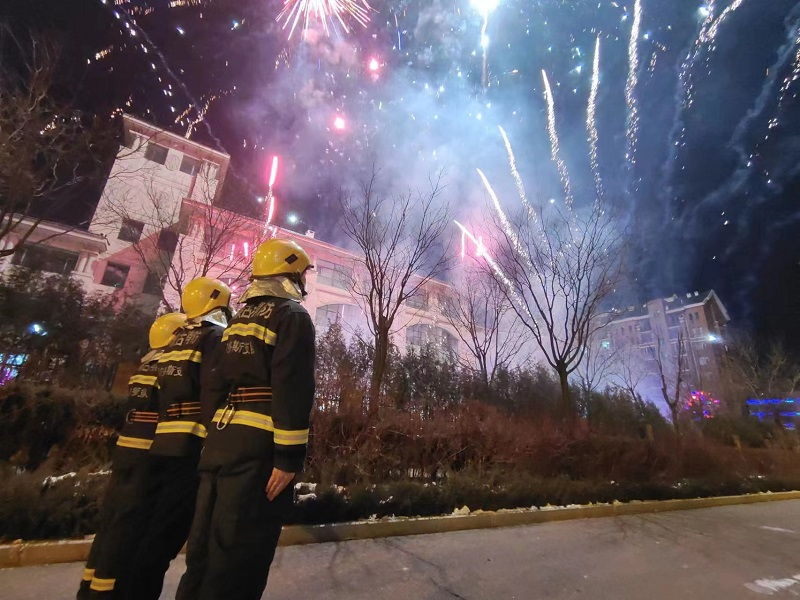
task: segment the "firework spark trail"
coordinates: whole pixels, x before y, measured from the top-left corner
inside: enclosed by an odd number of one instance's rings
[[[629,68],[626,86],[626,100],[628,109],[627,130],[627,144],[626,159],[631,167],[636,164],[636,145],[639,121],[637,97],[635,93],[638,84],[639,70],[639,56],[638,49],[642,18],[642,0],[635,0],[634,11],[634,16],[628,50]],[[598,50],[599,48],[599,37],[598,39]]]
[[[717,19],[713,21],[699,40],[701,45],[713,46],[721,26],[730,15],[741,7],[745,0],[735,0],[732,4],[725,8]]]
[[[738,166],[726,181],[715,190],[696,203],[692,212],[686,216],[692,219],[691,226],[697,227],[703,224],[708,211],[720,207],[749,184],[754,167],[747,145],[753,125],[764,118],[764,114],[774,103],[774,93],[780,73],[785,71],[797,56],[796,44],[800,33],[800,5],[796,5],[784,21],[786,32],[786,41],[777,51],[777,57],[768,70],[769,75],[766,79],[759,95],[735,129],[728,146],[734,150],[738,157]],[[689,228],[689,222],[684,225]]]
[[[487,89],[488,69],[487,63],[488,61],[488,40],[486,33],[488,25],[489,14],[487,11],[484,15],[483,25],[481,35],[481,45],[483,49],[482,74],[482,87],[485,95]]]
[[[526,304],[522,300],[511,282],[500,267],[494,260],[486,249],[482,242],[475,238],[473,234],[468,231],[465,226],[458,221],[454,220],[455,224],[459,227],[463,235],[466,235],[479,251],[480,256],[486,260],[492,270],[498,278],[506,287],[510,296],[529,317],[531,316]]]
[[[548,129],[551,145],[551,156],[557,167],[560,175],[565,194],[565,203],[568,209],[572,209],[573,197],[571,182],[566,164],[561,156],[558,134],[556,126],[556,122],[554,100],[550,84],[546,72],[542,69],[542,73],[545,89],[545,96],[548,107]]]
[[[603,191],[602,180],[599,167],[598,156],[598,142],[599,138],[596,121],[596,112],[599,89],[600,45],[600,37],[598,36],[596,42],[591,89],[587,113],[587,129],[590,147],[589,151],[590,163],[595,185],[596,201],[602,197]],[[512,172],[514,170],[512,162]]]
[[[185,84],[172,70],[168,62],[158,46],[151,40],[147,33],[132,20],[125,21],[130,24],[130,28],[138,33],[147,43],[156,54],[165,70],[168,74],[182,90],[190,102],[196,107],[201,105],[194,97]],[[216,149],[227,154],[228,153],[221,141],[213,132],[209,123],[204,118],[202,121],[211,140],[215,143]],[[101,0],[101,3],[113,14],[119,14],[113,8],[107,5],[105,1]]]
[[[334,19],[340,24],[344,32],[349,33],[353,30],[345,17],[350,17],[365,28],[370,19],[371,6],[364,0],[285,0],[283,8],[276,18],[277,22],[283,21],[282,30],[290,26],[288,38],[290,40],[301,19],[303,31],[307,30],[311,21],[320,20],[326,35],[330,34],[328,22],[334,23]]]
[[[504,212],[497,196],[486,176],[480,169],[476,169],[491,199],[501,222],[503,229],[513,248],[521,257],[525,259],[526,263],[530,269],[534,269],[529,253],[522,245],[517,234],[514,230]]]
[[[527,197],[522,179],[516,165],[515,156],[509,139],[503,127],[499,126],[500,133],[503,138],[507,152],[511,173],[514,179],[520,199],[527,212],[529,219],[535,222],[537,219],[536,214]]]
[[[776,113],[776,117],[770,121],[769,128],[772,129],[778,126],[780,121],[780,117],[789,92],[794,82],[800,79],[800,26],[797,29],[797,35],[795,39],[795,45],[796,51],[791,73],[784,80],[780,88],[779,97]]]

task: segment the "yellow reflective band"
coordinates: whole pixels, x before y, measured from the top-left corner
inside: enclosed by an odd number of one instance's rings
[[[113,591],[115,584],[116,579],[103,579],[93,578],[89,588],[92,590],[101,592],[108,591]]]
[[[227,328],[223,334],[222,341],[227,341],[229,337],[233,336],[248,337],[254,337],[267,344],[273,346],[276,344],[277,334],[267,328],[254,323],[245,324],[241,323],[236,323]]]
[[[202,362],[202,352],[195,350],[184,350],[180,351],[173,351],[165,353],[158,360],[159,363],[170,362],[177,362],[186,361],[200,363]]]
[[[274,443],[280,445],[302,445],[308,443],[309,431],[308,429],[302,430],[283,430],[275,428],[274,433]]]
[[[140,384],[153,386],[157,385],[157,377],[154,375],[133,375],[129,380],[128,385]]]
[[[308,443],[309,430],[284,430],[275,428],[272,417],[251,411],[236,410],[228,423],[230,425],[238,424],[263,430],[273,432],[275,444],[282,445],[302,445]],[[226,409],[218,409],[215,414],[212,422],[217,423],[221,421],[223,417],[227,420],[231,413],[225,415]]]
[[[149,450],[152,444],[152,440],[148,439],[124,436],[120,436],[117,442],[117,446],[142,450]]]
[[[179,433],[195,435],[201,438],[207,437],[207,430],[201,423],[190,421],[170,421],[166,422],[162,422],[157,425],[156,434],[170,434]]]
[[[82,579],[84,581],[91,581],[93,578],[95,571],[95,569],[84,568]]]

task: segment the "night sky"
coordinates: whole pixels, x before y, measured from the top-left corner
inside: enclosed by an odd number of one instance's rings
[[[623,216],[629,232],[631,280],[619,304],[701,289],[716,288],[737,323],[767,338],[781,337],[800,350],[800,324],[795,309],[800,287],[800,106],[800,2],[785,0],[640,0],[622,0],[501,0],[487,14],[466,0],[375,0],[366,27],[346,15],[347,32],[337,20],[328,20],[328,33],[315,18],[304,33],[301,23],[292,35],[276,20],[283,3],[271,0],[6,0],[0,10],[18,33],[30,27],[58,38],[63,46],[61,92],[72,94],[83,109],[104,113],[119,108],[184,135],[194,120],[192,138],[231,153],[234,177],[227,185],[226,202],[244,211],[261,211],[256,198],[265,192],[271,156],[282,158],[276,191],[280,225],[291,213],[323,239],[343,244],[337,213],[339,188],[363,177],[378,163],[384,186],[398,191],[424,186],[429,176],[443,169],[456,218],[478,226],[489,211],[476,167],[484,171],[509,211],[520,205],[498,125],[507,131],[530,199],[564,202],[566,182],[578,206],[592,201],[599,190]],[[586,115],[592,90],[595,43],[600,38],[595,108],[597,141],[594,146]],[[551,86],[559,152],[553,161],[543,69]]]

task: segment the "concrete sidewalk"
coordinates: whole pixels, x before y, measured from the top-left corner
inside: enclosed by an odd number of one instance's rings
[[[800,597],[800,500],[654,514],[407,537],[286,547],[278,550],[265,598],[330,600],[415,599],[572,599],[577,598],[671,600],[677,599],[724,600],[770,595],[776,598]],[[0,598],[19,600],[65,600],[73,598],[82,566],[74,563],[40,567],[24,567],[0,571]],[[182,556],[169,572],[163,598],[172,598],[183,567]]]

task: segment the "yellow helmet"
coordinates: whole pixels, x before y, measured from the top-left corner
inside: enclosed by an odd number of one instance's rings
[[[257,278],[280,275],[301,275],[312,265],[309,256],[296,242],[284,239],[270,239],[260,244],[253,255],[252,276]]]
[[[158,317],[151,326],[149,333],[149,343],[151,348],[156,349],[166,347],[171,341],[177,330],[186,325],[186,315],[178,312],[173,312]]]
[[[188,320],[192,320],[205,315],[219,308],[228,308],[231,296],[231,289],[221,281],[207,277],[200,277],[193,280],[186,285],[181,298],[183,309]]]

